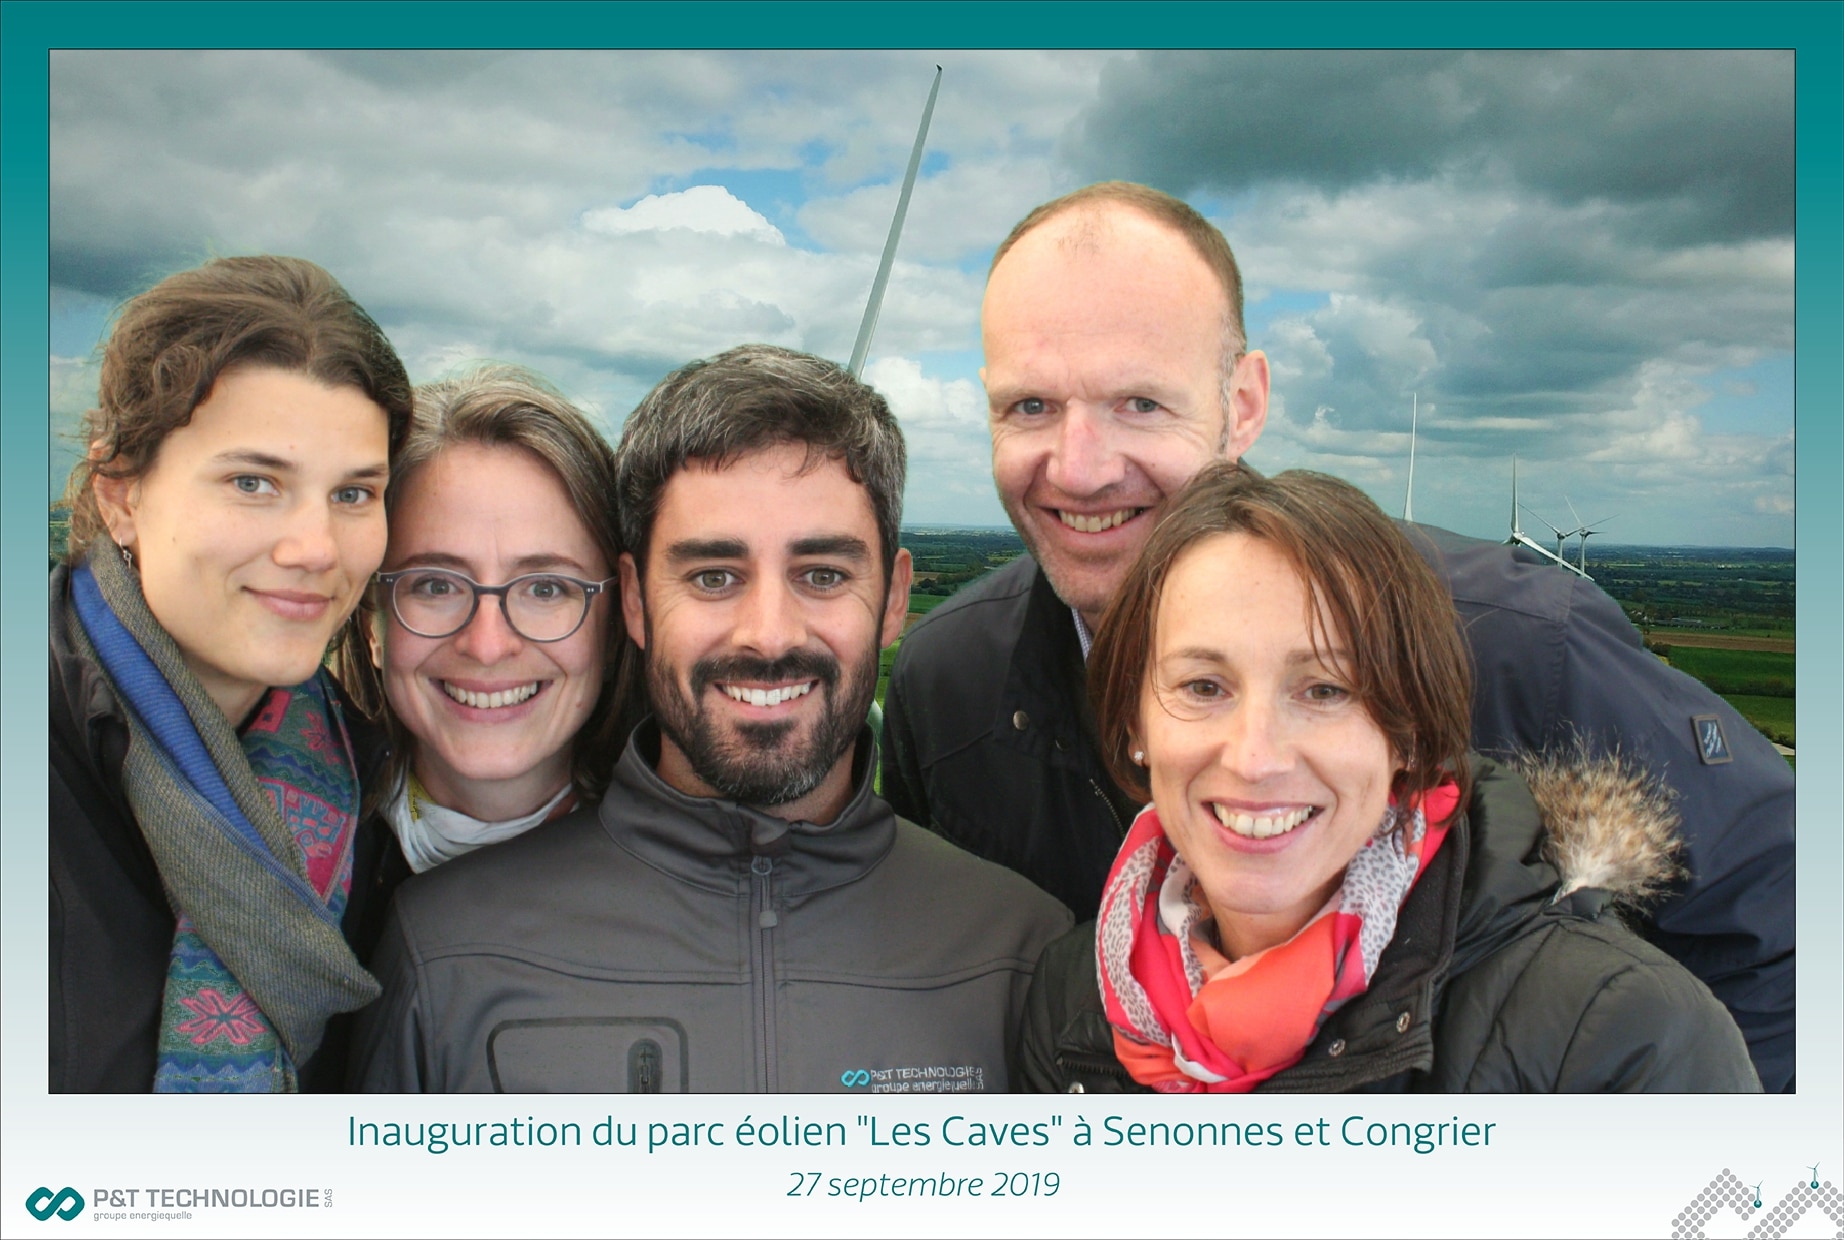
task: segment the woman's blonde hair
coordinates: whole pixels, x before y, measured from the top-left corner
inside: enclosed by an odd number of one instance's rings
[[[409,433],[394,461],[385,506],[392,512],[409,481],[445,450],[463,444],[518,449],[535,456],[552,470],[613,574],[622,550],[616,511],[614,454],[602,435],[571,402],[534,371],[508,364],[482,363],[446,378],[416,387]],[[623,741],[621,729],[629,712],[620,708],[632,695],[633,672],[623,625],[617,615],[608,622],[603,687],[596,705],[572,745],[572,777],[578,789],[589,795],[601,794]],[[342,637],[332,663],[355,702],[370,718],[383,720],[391,739],[391,764],[377,791],[387,796],[407,771],[413,739],[389,707],[381,672],[370,659],[369,628],[381,604],[373,587]]]

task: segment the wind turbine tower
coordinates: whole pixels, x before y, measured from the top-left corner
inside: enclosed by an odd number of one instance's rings
[[[1413,522],[1412,504],[1417,427],[1418,423],[1418,393],[1412,393],[1412,416],[1410,450],[1403,520],[1407,522]]]
[[[1584,577],[1588,576],[1585,570],[1585,551],[1587,539],[1595,534],[1602,532],[1600,528],[1619,514],[1601,519],[1593,523],[1582,523],[1569,498],[1565,494],[1565,500],[1578,523],[1577,528],[1570,535],[1579,535],[1577,571]]]

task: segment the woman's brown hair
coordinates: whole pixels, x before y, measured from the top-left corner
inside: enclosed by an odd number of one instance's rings
[[[224,257],[167,278],[124,304],[103,349],[97,406],[86,414],[80,427],[85,452],[68,479],[65,498],[71,513],[66,563],[81,561],[90,541],[105,531],[93,488],[94,478],[136,479],[151,470],[166,435],[188,423],[221,374],[235,366],[265,366],[305,375],[330,386],[355,386],[386,413],[393,456],[404,437],[410,417],[411,387],[405,368],[379,326],[324,269],[304,259],[276,256]]]
[[[1185,552],[1210,537],[1240,532],[1266,541],[1290,559],[1307,585],[1313,608],[1308,620],[1316,653],[1337,646],[1349,652],[1350,687],[1405,768],[1391,790],[1400,800],[1435,786],[1450,775],[1460,781],[1463,806],[1470,792],[1468,754],[1472,669],[1449,592],[1403,531],[1358,489],[1334,477],[1294,470],[1267,478],[1233,461],[1206,466],[1179,495],[1155,529],[1102,620],[1088,663],[1088,681],[1106,768],[1119,785],[1142,800],[1150,795],[1144,770],[1131,761],[1132,735],[1138,728],[1145,683],[1153,662],[1158,610],[1171,568]],[[1321,632],[1321,616],[1334,632]]]
[[[414,413],[407,438],[395,458],[385,506],[392,512],[409,481],[447,448],[466,444],[522,451],[541,461],[556,476],[572,506],[614,574],[623,548],[615,508],[615,463],[612,449],[588,419],[542,377],[522,367],[485,362],[415,389]],[[634,700],[638,682],[637,659],[629,653],[625,630],[617,614],[609,619],[602,690],[596,705],[572,744],[572,778],[585,795],[600,796],[622,749],[626,730],[638,721]],[[383,721],[392,740],[389,767],[375,792],[388,799],[409,767],[413,739],[389,707],[382,676],[371,656],[368,625],[384,620],[374,585],[348,626],[332,661],[334,669],[363,714]],[[612,607],[619,595],[605,594]]]

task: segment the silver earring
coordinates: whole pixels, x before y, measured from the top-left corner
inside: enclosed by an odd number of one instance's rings
[[[1145,754],[1144,750],[1135,750],[1132,756],[1134,764],[1143,766],[1145,763]]]
[[[126,547],[121,547],[120,550],[124,562],[131,570],[134,566],[134,560],[132,551]]]

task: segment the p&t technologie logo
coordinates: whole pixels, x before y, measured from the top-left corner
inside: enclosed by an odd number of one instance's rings
[[[48,1187],[39,1187],[28,1196],[25,1203],[27,1211],[40,1221],[47,1221],[54,1215],[65,1221],[72,1221],[83,1211],[85,1204],[84,1198],[71,1187],[66,1187],[54,1193]]]

